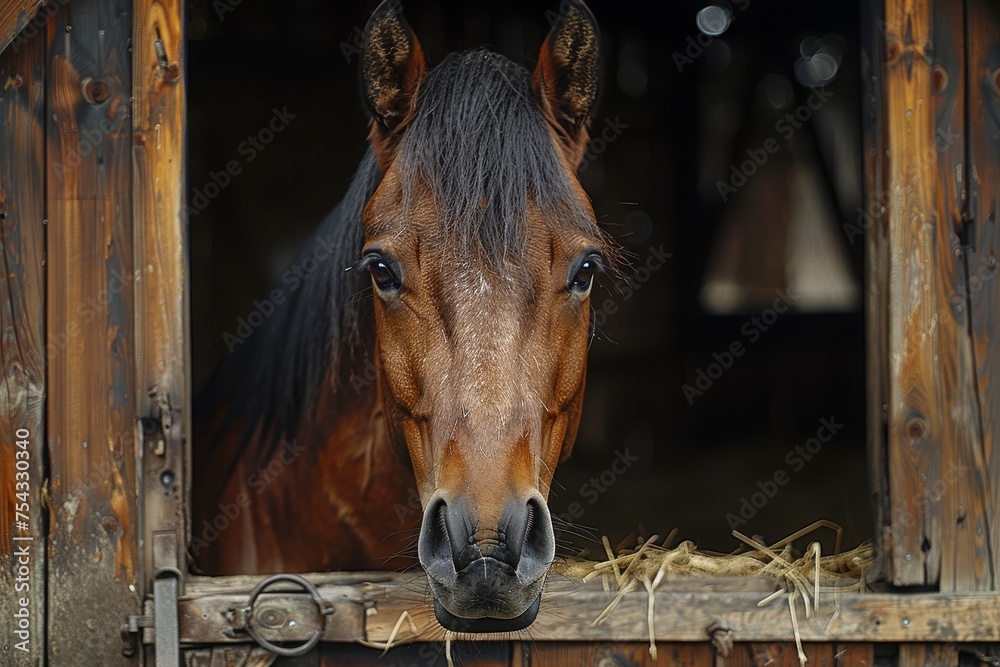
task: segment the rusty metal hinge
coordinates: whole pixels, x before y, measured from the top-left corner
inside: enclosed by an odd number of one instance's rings
[[[155,667],[180,667],[178,608],[178,578],[169,572],[154,580],[152,601],[146,603],[144,615],[130,615],[121,627],[121,635],[123,643],[122,654],[127,657],[135,656],[139,643],[153,643],[155,647]],[[152,628],[152,638],[148,635]],[[139,637],[140,630],[143,636]]]
[[[147,600],[144,606],[144,614],[129,616],[121,628],[123,644],[122,654],[128,657],[134,655],[140,642],[138,635],[142,629],[141,643],[154,643],[155,667],[180,667],[179,626],[178,600],[181,587],[181,574],[175,566],[177,549],[176,536],[173,532],[165,531],[153,534],[154,564],[157,568],[153,575],[152,600]],[[148,632],[152,628],[152,637]]]
[[[126,657],[133,657],[136,653],[138,644],[140,640],[138,636],[141,631],[153,627],[153,618],[151,613],[141,615],[131,615],[127,617],[126,623],[121,626],[121,636],[123,645],[122,650],[122,655]]]

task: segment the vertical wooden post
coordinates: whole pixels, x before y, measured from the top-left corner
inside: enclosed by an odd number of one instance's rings
[[[987,506],[992,510],[987,524],[977,523],[970,529],[988,532],[995,589],[1000,587],[1000,496],[1000,265],[1000,127],[1000,7],[988,0],[968,0],[966,21],[968,46],[968,202],[970,226],[967,241],[970,247],[966,258],[968,275],[967,301],[970,314],[976,389],[979,406],[981,436],[984,449],[983,454],[987,471]]]
[[[44,195],[45,189],[44,102],[45,62],[44,39],[41,35],[18,48],[0,53],[0,257],[4,279],[0,281],[0,457],[0,638],[0,663],[14,667],[43,664],[45,655],[46,511],[44,504],[45,430],[44,420],[45,376],[45,256]]]
[[[135,315],[137,389],[134,407],[144,423],[142,446],[138,450],[142,496],[144,581],[170,567],[185,574],[189,514],[190,466],[187,451],[190,434],[188,299],[186,276],[187,241],[184,207],[186,187],[184,53],[181,0],[134,0],[133,64],[134,125],[132,150],[135,263],[139,277],[136,284]],[[159,543],[173,545],[165,551],[155,546]]]
[[[48,660],[51,664],[114,665],[134,663],[123,656],[120,628],[127,615],[141,612],[142,583],[139,577],[138,523],[134,445],[136,431],[133,314],[134,273],[131,216],[131,59],[129,43],[132,32],[130,1],[73,0],[49,18],[46,91],[48,247],[48,436],[51,461],[48,602]]]
[[[941,461],[940,440],[941,414],[935,400],[935,369],[928,351],[938,347],[934,283],[936,279],[935,212],[932,185],[936,180],[934,153],[934,120],[930,96],[931,84],[932,4],[901,0],[886,0],[884,52],[885,68],[883,112],[886,126],[885,162],[888,254],[887,295],[889,389],[887,398],[888,460],[891,505],[892,549],[889,562],[892,581],[899,585],[920,585],[937,582],[941,544],[940,505],[927,490],[940,479]]]
[[[986,479],[966,307],[954,295],[963,291],[967,278],[962,260],[963,207],[965,202],[964,93],[965,42],[961,4],[910,0],[885,0],[881,49],[876,56],[884,59],[877,120],[869,126],[868,210],[886,208],[870,242],[869,287],[886,293],[869,299],[871,364],[886,370],[869,373],[869,390],[881,393],[886,413],[885,457],[890,506],[882,520],[890,529],[882,538],[890,581],[898,585],[940,585],[947,590],[984,590],[994,586],[989,557]],[[883,461],[877,434],[870,439],[872,461]],[[878,349],[880,327],[886,327],[885,348]],[[877,380],[886,371],[885,385]]]
[[[975,391],[975,371],[969,334],[969,313],[963,296],[968,280],[961,242],[967,219],[966,98],[966,54],[968,46],[962,3],[934,2],[932,85],[934,120],[934,148],[930,168],[936,168],[936,179],[927,185],[933,190],[936,209],[935,236],[937,269],[935,282],[938,313],[938,358],[929,360],[936,368],[936,398],[940,412],[941,471],[936,486],[929,488],[931,502],[940,497],[942,538],[939,588],[943,591],[991,590],[994,581],[989,559],[986,476],[979,425],[979,408]]]

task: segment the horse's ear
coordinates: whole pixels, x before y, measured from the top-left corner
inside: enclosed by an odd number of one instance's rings
[[[426,70],[425,57],[419,41],[402,14],[400,0],[384,0],[371,16],[365,30],[366,40],[361,52],[361,79],[363,94],[373,120],[371,136],[380,164],[383,168],[399,134],[409,120],[413,109],[419,84]]]
[[[599,64],[599,31],[594,16],[582,0],[562,0],[559,13],[541,49],[533,77],[535,95],[575,160],[580,160],[587,141],[586,124],[597,97]]]

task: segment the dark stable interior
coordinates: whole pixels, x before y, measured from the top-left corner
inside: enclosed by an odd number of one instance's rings
[[[549,507],[573,526],[562,533],[564,553],[600,544],[575,534],[607,535],[613,546],[635,534],[675,534],[708,550],[729,551],[738,546],[731,529],[774,542],[822,518],[843,526],[845,548],[869,539],[873,532],[865,459],[863,284],[863,246],[866,212],[862,209],[858,46],[860,9],[856,3],[736,0],[729,3],[590,1],[602,29],[603,82],[581,178],[601,222],[631,255],[628,286],[603,276],[592,297],[597,332],[590,353],[586,407],[573,457],[559,469]],[[200,0],[189,4],[189,182],[193,372],[196,388],[227,352],[227,339],[252,312],[321,219],[339,201],[364,150],[367,126],[357,81],[359,38],[375,2],[245,0],[241,3]],[[404,8],[432,63],[450,51],[484,45],[530,67],[558,2],[404,0]],[[248,140],[276,116],[282,128],[269,143]],[[823,529],[799,543],[820,538],[826,553],[833,548],[833,531]],[[240,173],[221,177],[232,160]]]

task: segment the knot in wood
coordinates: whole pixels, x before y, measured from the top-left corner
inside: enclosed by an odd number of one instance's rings
[[[926,422],[923,419],[916,417],[909,420],[906,425],[906,431],[909,437],[913,440],[918,440],[922,438],[926,432],[927,428]]]
[[[176,63],[170,63],[166,69],[164,77],[164,80],[169,83],[173,83],[177,81],[181,78],[181,67]]]
[[[83,82],[83,90],[85,99],[92,104],[101,104],[106,101],[110,96],[110,88],[107,83],[103,81],[86,78]]]

